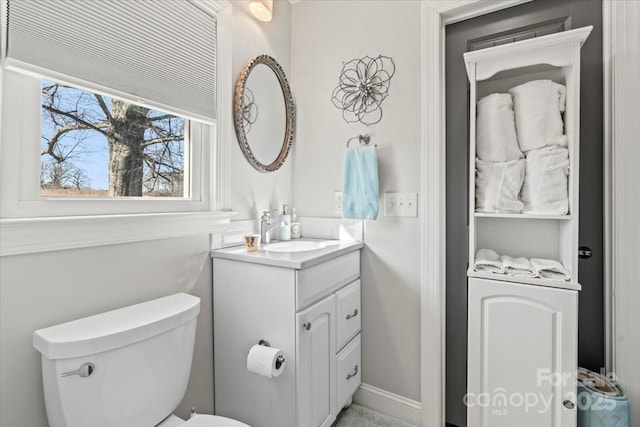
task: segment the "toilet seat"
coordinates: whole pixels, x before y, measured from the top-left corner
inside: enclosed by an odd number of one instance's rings
[[[224,417],[212,415],[207,415],[199,414],[190,418],[187,422],[182,425],[184,427],[251,427],[241,422]]]

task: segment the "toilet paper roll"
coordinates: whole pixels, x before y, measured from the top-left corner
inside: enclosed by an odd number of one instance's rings
[[[283,352],[277,348],[260,345],[254,345],[250,350],[247,359],[247,371],[269,378],[280,376],[283,371],[284,367],[284,359]],[[281,362],[278,361],[278,357],[282,357]]]

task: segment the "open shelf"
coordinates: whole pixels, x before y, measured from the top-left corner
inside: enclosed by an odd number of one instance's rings
[[[508,274],[499,274],[483,272],[479,272],[472,269],[469,269],[466,276],[471,277],[508,282],[555,288],[561,289],[574,290],[578,291],[582,289],[579,283],[572,281],[565,281],[535,278],[528,278],[506,275]]]
[[[573,215],[556,215],[534,214],[508,213],[489,213],[475,212],[474,215],[477,218],[493,218],[516,219],[529,219],[552,220],[571,220]]]
[[[578,290],[579,174],[580,49],[591,30],[590,26],[541,37],[465,53],[464,58],[470,85],[469,100],[470,124],[469,147],[469,199],[468,208],[469,230],[469,265],[473,265],[476,252],[482,248],[490,249],[501,255],[517,257],[553,259],[559,261],[571,273],[573,284],[568,287],[549,280],[520,278],[469,271],[469,277],[477,277]],[[509,93],[509,90],[524,83],[538,80],[550,80],[564,86],[566,90],[564,110],[560,112],[567,141],[568,162],[566,184],[568,214],[558,215],[556,210],[549,214],[484,212],[476,212],[476,150],[477,102],[486,96],[496,93]],[[525,210],[540,209],[529,205]]]

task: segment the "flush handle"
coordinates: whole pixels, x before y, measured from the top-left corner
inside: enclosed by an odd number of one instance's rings
[[[72,371],[66,372],[61,374],[61,377],[65,377],[69,376],[78,375],[83,378],[89,377],[95,370],[95,366],[91,363],[86,363],[82,365],[81,365],[79,369]]]
[[[357,316],[358,314],[358,310],[356,307],[353,312],[354,313],[348,314],[347,313],[346,320],[348,320]]]
[[[358,375],[359,366],[355,364],[354,371],[355,372],[347,374],[346,379],[347,380],[348,380]]]

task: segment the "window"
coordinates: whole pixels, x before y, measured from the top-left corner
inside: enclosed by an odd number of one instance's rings
[[[211,175],[213,171],[216,125],[203,123],[128,102],[88,89],[83,89],[11,70],[2,70],[2,141],[0,161],[0,214],[2,218],[40,217],[209,211],[213,209],[211,197]],[[108,136],[102,128],[112,126],[120,139],[141,135],[142,143],[135,141],[126,147],[109,148]],[[108,124],[107,111],[111,116],[124,113],[129,126]],[[127,153],[128,148],[139,150],[132,154]]]
[[[95,93],[43,79],[41,89],[41,144],[40,195],[44,197],[184,197],[189,195],[189,181],[185,179],[185,152],[188,147],[188,121],[178,116]]]
[[[1,0],[3,18],[0,22],[7,44],[2,46],[2,128],[3,132],[0,217],[5,218],[209,211],[213,210],[212,184],[214,173],[217,102],[217,15],[225,2],[177,1],[171,0],[115,2],[96,2],[91,9],[82,7],[82,0]]]
[[[227,139],[231,136],[229,113],[225,108],[225,125],[217,124],[219,100],[217,81],[231,81],[230,42],[225,38],[218,51],[218,16],[229,19],[231,12],[220,13],[229,3],[225,0],[168,0],[113,2],[95,2],[88,9],[82,0],[0,0],[0,92],[0,256],[179,236],[223,229],[231,214],[215,210],[228,207]],[[109,125],[117,134],[114,142],[137,140],[135,154],[122,154],[109,139]],[[115,126],[113,115],[133,113],[132,126]],[[224,84],[221,99],[229,99],[232,87]],[[123,138],[120,132],[137,133],[138,138]],[[217,145],[216,134],[223,135],[224,144]],[[219,33],[227,37],[228,22]],[[224,64],[219,78],[217,62]]]

